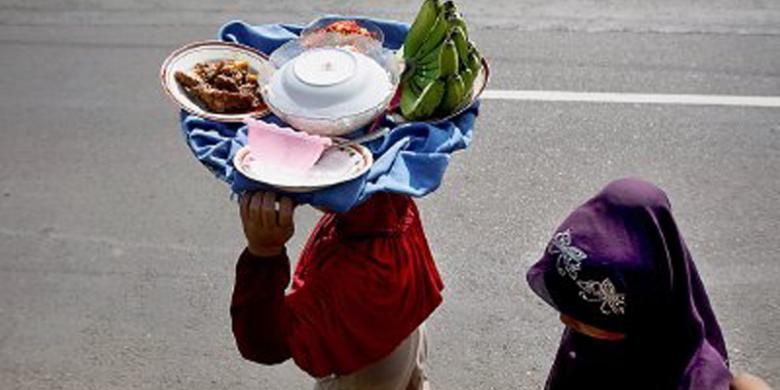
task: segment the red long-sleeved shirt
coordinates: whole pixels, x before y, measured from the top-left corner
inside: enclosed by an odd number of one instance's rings
[[[244,250],[238,261],[231,310],[234,334],[240,353],[247,359],[264,364],[275,364],[293,358],[297,365],[314,377],[349,374],[387,355],[429,316],[440,303],[443,286],[426,241],[415,204],[408,196],[384,194],[378,194],[346,214],[325,214],[316,226],[299,259],[289,292],[284,292],[290,281],[290,264],[286,254],[268,258],[257,258]]]

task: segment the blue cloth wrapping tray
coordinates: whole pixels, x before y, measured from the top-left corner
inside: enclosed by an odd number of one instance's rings
[[[391,130],[386,136],[364,144],[374,155],[374,164],[367,173],[351,181],[309,193],[286,194],[299,204],[309,204],[329,209],[336,212],[345,212],[377,192],[395,192],[421,197],[437,189],[440,184],[452,153],[465,148],[470,144],[475,119],[478,114],[479,102],[475,102],[470,108],[450,121],[437,123],[417,122],[397,124],[388,116],[381,119],[379,126],[388,126]],[[238,193],[271,188],[247,178],[233,168],[232,157],[246,142],[246,125],[221,123],[194,116],[182,111],[180,115],[181,129],[188,145],[196,158],[218,178],[230,184],[233,192]],[[304,26],[285,24],[274,24],[251,26],[241,21],[230,21],[219,30],[219,39],[253,47],[268,54],[289,40],[297,38]],[[364,18],[381,28],[385,36],[384,47],[396,50],[402,45],[409,25],[393,21]],[[271,115],[263,117],[264,121],[285,125],[279,118]],[[364,129],[355,132],[352,136],[361,135]],[[332,15],[333,19],[344,18]]]

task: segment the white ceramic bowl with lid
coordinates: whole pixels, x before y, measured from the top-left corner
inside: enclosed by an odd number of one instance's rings
[[[284,66],[271,77],[269,88],[275,106],[287,112],[297,112],[306,116],[323,117],[341,117],[364,111],[381,104],[393,93],[393,87],[389,75],[380,65],[370,58],[362,54],[339,48],[317,48],[305,52]]]
[[[272,112],[296,129],[315,134],[332,136],[343,135],[368,124],[385,110],[395,92],[401,67],[393,62],[395,57],[391,54],[385,57],[385,64],[362,53],[344,47],[319,47],[306,50],[283,64],[266,82],[261,89],[264,99]]]

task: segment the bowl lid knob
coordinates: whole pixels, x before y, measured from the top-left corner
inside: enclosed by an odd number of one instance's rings
[[[295,61],[294,66],[294,74],[300,81],[306,84],[319,87],[325,87],[343,83],[354,75],[357,67],[357,60],[355,56],[352,52],[338,48],[321,48],[308,51],[299,56]]]

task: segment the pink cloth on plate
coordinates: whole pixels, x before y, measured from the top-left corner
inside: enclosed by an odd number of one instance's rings
[[[326,148],[332,144],[332,139],[316,135],[312,135],[250,118],[245,121],[248,126],[248,144],[252,157],[256,160],[267,166],[293,172],[305,172],[315,165]]]

